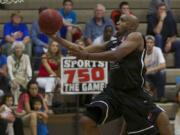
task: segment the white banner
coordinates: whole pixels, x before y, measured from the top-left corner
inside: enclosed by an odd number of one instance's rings
[[[61,94],[97,94],[103,91],[103,90],[106,86],[108,81],[108,66],[107,62],[101,61],[96,61],[82,60],[78,60],[74,57],[62,57],[61,60]]]

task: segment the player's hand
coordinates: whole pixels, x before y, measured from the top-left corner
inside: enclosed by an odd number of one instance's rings
[[[70,54],[77,57],[79,59],[88,59],[88,52],[84,50],[78,50],[74,51],[70,51]]]

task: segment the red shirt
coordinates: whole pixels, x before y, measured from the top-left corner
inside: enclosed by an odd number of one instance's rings
[[[38,76],[41,77],[49,77],[50,75],[43,64],[41,64],[39,70]],[[49,60],[47,60],[48,63],[51,68],[54,72],[57,72],[59,68],[60,68],[58,64],[53,62]]]
[[[123,14],[119,11],[121,10],[116,9],[118,10],[113,10],[111,13],[111,18],[113,21],[115,25],[116,25],[120,18],[120,16]],[[132,14],[132,12],[129,13]]]

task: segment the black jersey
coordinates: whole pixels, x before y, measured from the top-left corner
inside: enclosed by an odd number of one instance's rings
[[[144,59],[146,51],[146,47],[144,47],[143,51],[141,51],[137,49],[122,59],[122,60],[114,62],[110,62],[109,79],[109,86],[110,86],[116,89],[125,90],[136,90],[143,87],[144,85],[144,75],[145,71],[144,64]],[[121,45],[121,41],[117,39],[109,42],[107,49],[111,50],[115,50],[117,46]],[[144,43],[145,45],[145,42]]]

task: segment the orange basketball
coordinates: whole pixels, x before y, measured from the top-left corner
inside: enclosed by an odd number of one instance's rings
[[[43,11],[42,11],[39,16],[39,22],[40,30],[46,34],[54,34],[62,27],[63,23],[62,18],[58,11],[54,9],[47,9]]]

